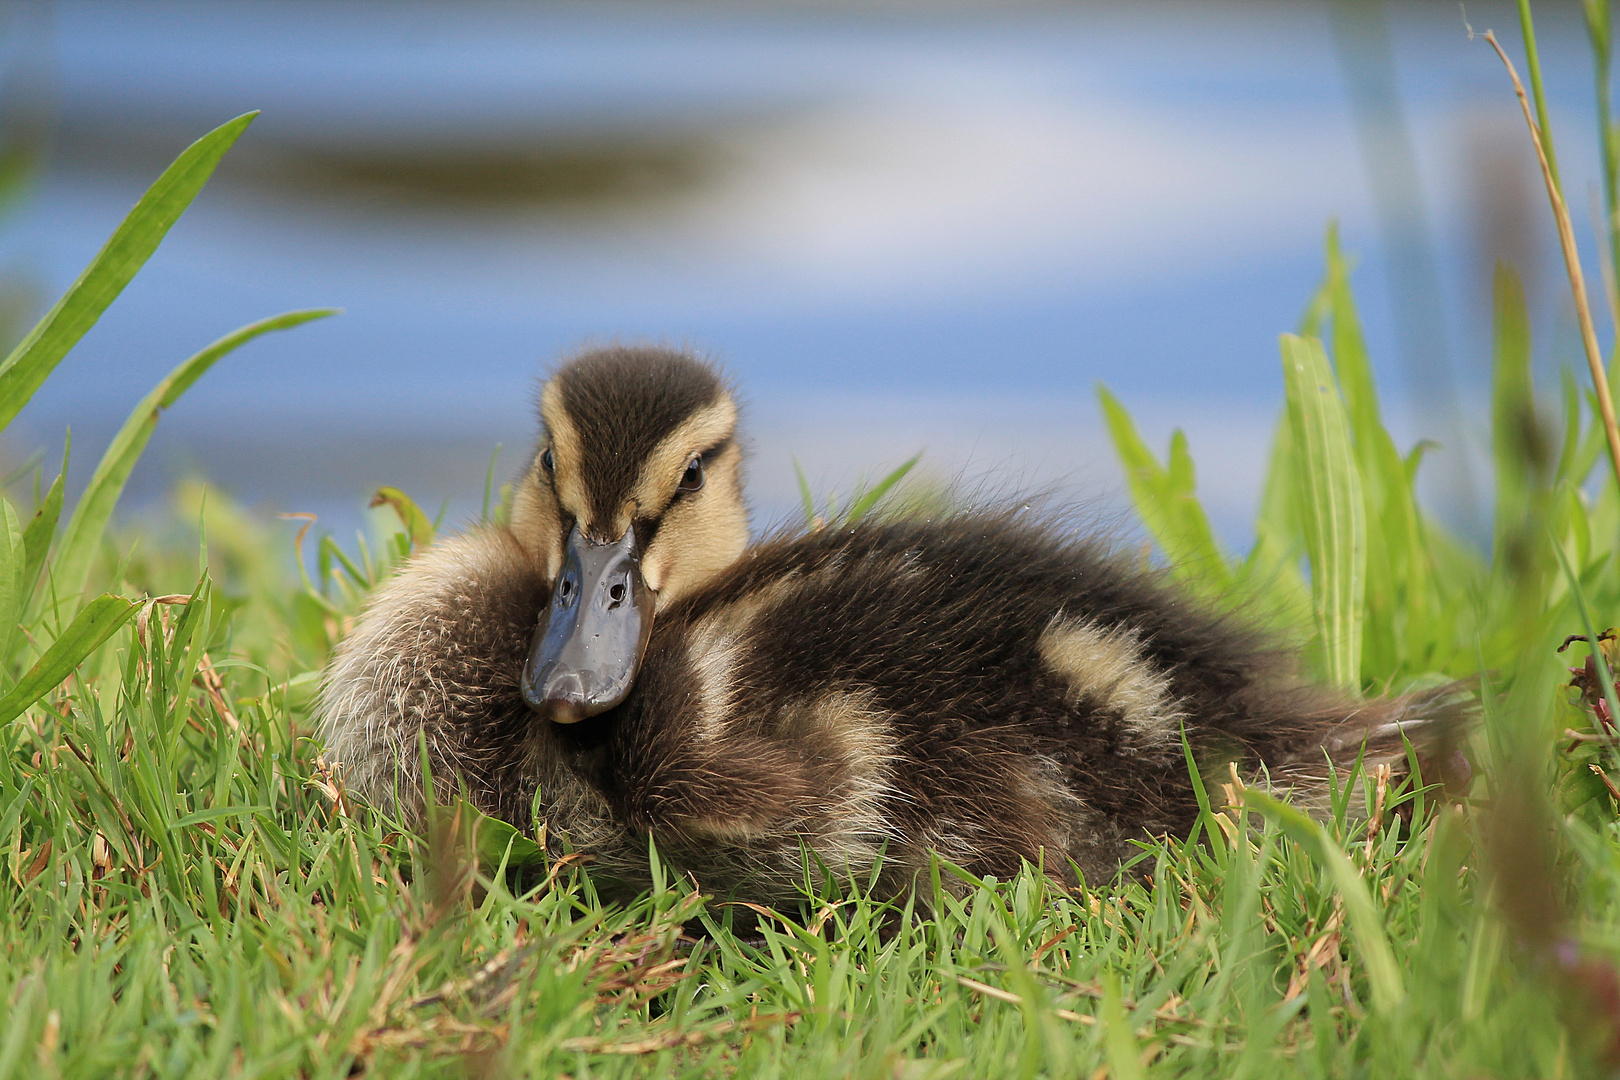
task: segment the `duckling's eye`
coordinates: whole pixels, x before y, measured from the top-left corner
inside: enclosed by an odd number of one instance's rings
[[[678,490],[684,492],[692,492],[701,489],[704,484],[704,469],[701,455],[697,455],[690,460],[678,485]]]
[[[551,449],[548,447],[542,452],[540,460],[543,468],[549,473],[554,473],[554,461]]]

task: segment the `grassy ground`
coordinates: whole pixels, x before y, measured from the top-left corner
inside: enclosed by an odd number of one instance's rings
[[[1185,586],[1300,639],[1319,678],[1368,695],[1464,678],[1480,689],[1483,722],[1472,746],[1474,786],[1460,797],[1375,775],[1348,779],[1327,822],[1313,821],[1224,775],[1206,777],[1209,805],[1195,836],[1146,845],[1130,875],[1066,893],[1035,872],[947,891],[948,865],[899,911],[865,899],[857,882],[807,881],[803,912],[761,912],[749,936],[729,931],[737,912],[673,877],[628,910],[597,903],[583,858],[508,872],[529,850],[491,825],[448,814],[424,840],[349,802],[312,738],[311,705],[321,665],[373,583],[433,530],[407,499],[394,497],[404,529],[361,551],[313,540],[314,578],[288,580],[287,537],[194,488],[178,491],[170,525],[136,539],[107,528],[121,489],[161,409],[237,344],[324,313],[290,313],[247,328],[192,357],[140,404],[72,510],[40,473],[12,477],[0,519],[0,1077],[718,1075],[871,1078],[1202,1075],[1545,1077],[1610,1073],[1620,1064],[1619,756],[1598,711],[1618,714],[1602,663],[1573,691],[1561,641],[1620,619],[1619,503],[1592,397],[1571,377],[1546,401],[1532,387],[1523,300],[1509,271],[1499,275],[1493,431],[1497,526],[1488,554],[1447,536],[1412,496],[1422,450],[1400,451],[1383,428],[1344,263],[1330,235],[1326,279],[1297,336],[1281,345],[1287,399],[1251,554],[1235,561],[1218,549],[1197,503],[1191,457],[1179,437],[1161,464],[1111,396],[1102,403],[1146,526]],[[148,256],[250,117],[200,139],[157,183],[77,284],[0,367],[0,426],[9,421]]]

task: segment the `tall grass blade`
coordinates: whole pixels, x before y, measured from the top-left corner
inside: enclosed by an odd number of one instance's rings
[[[23,606],[26,600],[24,587],[27,558],[22,528],[14,509],[8,500],[0,499],[0,658],[9,656],[12,639],[16,633]]]
[[[24,530],[23,537],[26,559],[23,576],[24,604],[29,600],[36,585],[54,539],[64,500],[64,482],[67,466],[67,449],[64,450],[63,470],[53,482]]]
[[[1366,525],[1361,480],[1351,443],[1348,416],[1320,341],[1284,334],[1281,341],[1288,412],[1297,460],[1297,493],[1312,576],[1312,595],[1327,676],[1334,684],[1352,690],[1359,689],[1366,568]]]
[[[1224,835],[1214,819],[1214,815],[1200,769],[1183,725],[1180,734],[1184,758],[1189,778],[1199,810],[1199,821],[1209,839],[1209,843],[1214,852],[1217,863],[1222,866],[1227,865],[1228,859]],[[1192,835],[1196,836],[1196,826]]]
[[[1617,190],[1617,174],[1620,170],[1620,142],[1617,138],[1612,112],[1611,69],[1612,65],[1611,0],[1582,0],[1588,39],[1593,53],[1594,93],[1597,114],[1604,214],[1605,223],[1602,231],[1605,238],[1609,268],[1605,275],[1615,333],[1620,333],[1620,303],[1615,296],[1616,283],[1620,281],[1620,194]]]
[[[1378,395],[1357,308],[1350,283],[1350,267],[1342,252],[1337,223],[1333,222],[1328,228],[1326,238],[1327,277],[1323,287],[1327,295],[1330,324],[1328,341],[1341,392],[1356,435],[1381,429]]]
[[[1530,24],[1528,0],[1519,0],[1541,123],[1531,116],[1530,105],[1514,65],[1491,31],[1485,32],[1484,39],[1493,48],[1504,65],[1514,86],[1540,165],[1564,260],[1584,352],[1586,357],[1609,450],[1611,466],[1618,488],[1620,484],[1620,423],[1617,419],[1607,373],[1591,315],[1581,262],[1570,216],[1553,159],[1539,77],[1539,64],[1535,57],[1533,29]]]
[[[75,600],[84,591],[92,562],[104,531],[131,472],[154,431],[161,412],[180,398],[214,363],[243,344],[263,334],[284,329],[337,313],[337,309],[315,309],[290,312],[256,322],[230,333],[180,364],[137,405],[103,456],[71,516],[59,550],[55,577],[62,597]]]
[[[1560,452],[1554,473],[1555,481],[1569,480],[1578,483],[1590,473],[1602,449],[1601,425],[1591,425],[1583,432],[1582,393],[1573,372],[1567,366],[1560,371],[1563,422]]]
[[[484,523],[490,522],[490,513],[491,499],[494,487],[493,483],[496,463],[502,449],[502,443],[497,443],[492,452],[487,469],[479,522]]]
[[[793,462],[803,510],[806,530],[815,528],[817,516],[813,496],[808,481],[798,460],[794,457]]]
[[[920,452],[904,462],[870,489],[855,499],[844,517],[843,525],[854,525],[877,505],[899,481],[913,469],[922,456]]]
[[[104,594],[86,605],[32,667],[0,701],[0,726],[8,723],[66,678],[76,666],[98,648],[127,621],[140,605],[122,597]]]
[[[1540,138],[1549,173],[1554,184],[1561,189],[1561,185],[1547,109],[1530,0],[1517,0],[1517,5]]]
[[[256,111],[238,117],[209,132],[186,149],[150,187],[75,282],[0,365],[0,431],[5,429],[63,358],[98,319],[146,261],[210,177],[218,162],[257,115]]]
[[[1145,1080],[1146,1074],[1140,1059],[1140,1049],[1122,1004],[1118,976],[1111,973],[1103,979],[1102,1016],[1110,1075],[1117,1080]]]

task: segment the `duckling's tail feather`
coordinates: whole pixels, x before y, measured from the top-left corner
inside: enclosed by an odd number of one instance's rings
[[[1308,806],[1323,805],[1335,779],[1341,784],[1359,769],[1364,776],[1385,765],[1397,781],[1409,776],[1413,759],[1417,764],[1417,779],[1424,785],[1440,784],[1447,793],[1462,794],[1473,772],[1465,752],[1467,734],[1477,716],[1477,699],[1465,683],[1457,682],[1410,694],[1358,703],[1347,713],[1342,705],[1303,719],[1317,725],[1321,736],[1264,765],[1259,782]]]

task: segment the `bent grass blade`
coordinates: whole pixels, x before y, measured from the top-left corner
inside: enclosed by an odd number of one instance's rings
[[[76,666],[98,648],[129,619],[140,605],[123,597],[103,595],[86,606],[33,666],[0,701],[0,725],[7,724],[66,678]]]
[[[179,365],[137,405],[104,454],[69,521],[58,553],[56,576],[60,596],[73,601],[84,591],[93,560],[105,529],[132,470],[151,437],[162,411],[172,405],[218,360],[258,336],[336,314],[338,309],[315,309],[290,312],[255,322],[223,337]]]
[[[149,188],[75,282],[0,365],[0,431],[6,428],[63,358],[84,335],[140,269],[211,176],[220,159],[258,114],[251,111],[220,126],[190,145]]]

